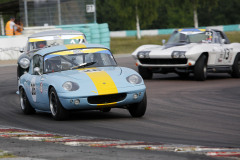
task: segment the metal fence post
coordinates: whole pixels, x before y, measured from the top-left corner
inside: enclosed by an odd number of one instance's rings
[[[0,13],[0,17],[1,31],[2,35],[5,35],[4,28],[4,23],[2,13]]]
[[[27,28],[28,26],[28,18],[27,5],[27,0],[24,0],[24,6],[25,20],[25,24]]]

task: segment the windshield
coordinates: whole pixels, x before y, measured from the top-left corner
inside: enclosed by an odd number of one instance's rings
[[[77,69],[81,68],[98,67],[115,66],[117,65],[110,51],[106,49],[98,48],[94,48],[92,49],[80,49],[70,50],[52,53],[45,56],[44,59],[44,73],[56,72],[60,71]]]
[[[202,31],[183,31],[181,32],[174,32],[170,38],[167,44],[185,43],[211,43],[212,41],[212,32],[208,31],[200,32]]]
[[[42,37],[30,38],[28,41],[28,51],[31,51],[37,49],[42,49],[42,48],[54,46],[59,45],[73,44],[77,44],[86,43],[85,37],[82,35],[63,35],[61,36],[48,36]]]

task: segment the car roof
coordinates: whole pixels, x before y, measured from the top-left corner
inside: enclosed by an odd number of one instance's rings
[[[78,35],[84,35],[83,33],[78,31],[72,30],[50,30],[48,31],[40,32],[33,34],[30,36],[28,37],[31,38],[46,36],[50,36],[61,35],[73,35],[71,34]]]
[[[46,55],[50,53],[63,51],[66,50],[77,49],[92,48],[103,48],[108,49],[108,48],[102,45],[98,44],[69,44],[65,45],[62,45],[50,47],[42,49],[38,51],[33,55],[37,55],[36,54],[43,56]]]

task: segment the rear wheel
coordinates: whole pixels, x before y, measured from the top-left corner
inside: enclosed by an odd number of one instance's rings
[[[232,77],[236,78],[240,78],[240,53],[236,55],[238,56],[235,57],[234,63],[232,67],[232,75],[231,73]]]
[[[206,55],[201,55],[197,61],[194,68],[194,75],[195,79],[199,81],[203,81],[207,79],[207,59]]]
[[[152,79],[153,74],[151,70],[147,68],[139,66],[138,69],[139,74],[141,75],[143,79]]]
[[[130,114],[131,114],[132,117],[141,117],[145,114],[147,106],[147,98],[146,93],[145,93],[142,101],[138,103],[136,103],[129,105],[128,109]]]
[[[35,110],[31,105],[26,94],[25,90],[22,88],[20,88],[20,94],[19,92],[20,102],[21,110],[22,110],[24,114],[34,114],[35,112]]]
[[[50,89],[49,98],[49,104],[52,116],[55,120],[63,120],[67,119],[69,114],[67,110],[64,109],[60,102],[57,94],[55,89],[53,88]]]

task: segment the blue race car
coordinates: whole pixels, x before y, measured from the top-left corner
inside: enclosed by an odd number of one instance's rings
[[[55,120],[64,120],[68,118],[71,110],[99,110],[105,112],[109,112],[113,108],[123,108],[128,109],[132,117],[142,117],[145,113],[147,105],[146,92],[146,88],[142,78],[137,72],[131,69],[117,66],[117,64],[110,51],[102,46],[98,45],[82,44],[70,44],[46,48],[36,52],[31,60],[29,71],[21,76],[18,87],[19,91],[21,109],[26,114],[32,114],[38,111],[43,111],[50,112]]]

